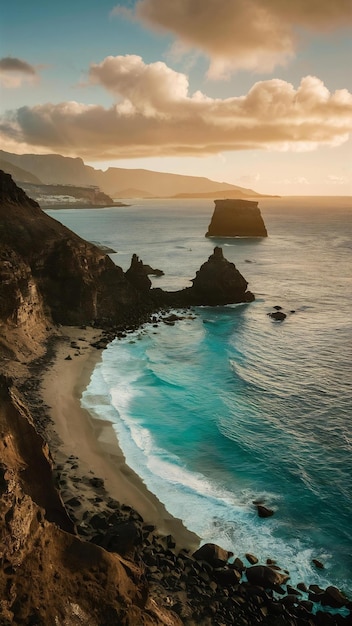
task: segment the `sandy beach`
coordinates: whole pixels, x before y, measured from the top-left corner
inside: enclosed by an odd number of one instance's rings
[[[127,466],[111,422],[94,419],[80,404],[81,393],[88,385],[92,371],[101,358],[101,352],[89,344],[99,339],[101,335],[99,329],[88,328],[84,330],[74,327],[62,327],[62,341],[57,342],[55,357],[52,363],[44,373],[41,387],[43,400],[49,408],[49,416],[53,422],[54,435],[52,445],[49,443],[54,461],[58,467],[69,464],[70,468],[62,488],[63,498],[79,493],[88,502],[94,500],[94,494],[89,492],[89,483],[82,477],[93,476],[103,479],[105,488],[109,496],[135,509],[143,518],[145,522],[155,525],[160,534],[165,535],[171,534],[179,547],[195,549],[199,546],[199,538],[193,533],[186,529],[181,521],[172,517],[161,502],[150,492],[137,474]]]

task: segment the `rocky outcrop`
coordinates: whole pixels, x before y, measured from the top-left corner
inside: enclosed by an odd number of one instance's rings
[[[216,246],[212,254],[196,273],[195,277],[192,281],[192,286],[173,292],[169,292],[156,288],[150,290],[149,295],[155,306],[160,307],[169,307],[212,306],[241,303],[250,302],[255,299],[254,294],[247,290],[248,283],[233,263],[224,258],[222,248]]]
[[[232,263],[225,260],[219,247],[200,269],[193,281],[193,286],[177,292],[166,292],[159,289],[151,289],[151,282],[148,275],[152,271],[159,276],[162,272],[143,264],[137,255],[133,255],[131,265],[126,274],[97,246],[84,240],[42,211],[37,203],[28,197],[13,181],[9,175],[1,172],[0,177],[0,306],[0,341],[3,353],[17,358],[16,346],[22,346],[22,353],[29,352],[47,336],[48,329],[54,324],[80,325],[85,324],[99,324],[103,326],[131,325],[146,321],[155,308],[175,306],[214,305],[251,301],[255,297],[247,290],[247,283]]]
[[[258,207],[258,202],[239,199],[219,199],[215,201],[215,209],[205,237],[267,237],[267,231],[259,208]]]
[[[248,283],[237,269],[234,264],[225,259],[221,247],[215,247],[213,253],[196,274],[196,277],[192,280],[193,286],[190,290],[190,296],[194,304],[202,304],[209,305],[248,302],[254,300],[254,295],[247,290]]]
[[[144,264],[142,260],[139,259],[138,255],[134,253],[131,260],[131,264],[129,268],[125,273],[125,275],[128,280],[137,290],[141,291],[146,294],[151,288],[152,284],[151,280],[149,279],[149,275],[158,277],[164,275],[164,272],[161,270],[152,268],[149,264]]]
[[[41,316],[57,323],[78,325],[106,319],[116,322],[123,320],[137,312],[141,297],[125,277],[121,268],[117,267],[107,255],[93,244],[85,241],[58,222],[44,213],[36,202],[28,198],[24,192],[16,186],[9,175],[1,173],[0,180],[0,240],[2,247],[0,272],[5,279],[0,292],[0,321],[18,326],[24,322],[26,318],[24,309],[32,310],[32,302],[36,313],[36,320]],[[10,306],[7,298],[12,292],[12,301]]]
[[[158,300],[173,306],[189,306],[206,305],[210,306],[219,305],[224,305],[232,303],[250,302],[254,300],[254,296],[251,292],[247,290],[248,283],[237,269],[235,265],[224,258],[221,247],[215,247],[213,253],[197,272],[195,277],[192,281],[192,287],[187,288],[174,292],[162,292],[156,289],[152,290],[151,294],[154,298],[158,296]]]
[[[146,270],[142,260],[140,260],[137,254],[133,254],[130,267],[126,272],[125,275],[128,281],[138,290],[142,292],[148,292],[151,287],[151,281],[149,278]]]

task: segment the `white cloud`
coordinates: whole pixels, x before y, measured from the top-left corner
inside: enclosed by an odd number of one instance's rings
[[[184,0],[138,0],[133,11],[118,4],[111,13],[138,20],[155,30],[170,32],[176,37],[175,46],[178,52],[193,49],[197,49],[210,58],[209,77],[220,78],[239,68],[261,71],[271,71],[277,64],[284,65],[294,55],[297,44],[297,30],[320,32],[346,26],[352,23],[352,5],[351,0]]]
[[[101,159],[158,156],[175,156],[215,154],[235,150],[260,149],[269,150],[311,150],[321,145],[337,146],[346,141],[352,128],[352,95],[346,89],[331,93],[320,79],[310,76],[303,78],[297,90],[292,84],[279,79],[257,82],[245,95],[223,99],[211,98],[199,91],[190,95],[187,75],[175,72],[163,63],[145,64],[140,57],[134,55],[108,57],[101,62],[90,67],[90,81],[103,87],[115,96],[117,102],[109,109],[96,105],[88,105],[71,102],[23,107],[0,119],[0,129],[4,138],[71,155],[77,154],[93,160]]]
[[[142,58],[136,55],[117,56],[110,56],[104,59],[102,63],[91,65],[89,76],[92,83],[99,83],[116,96],[124,98],[132,106],[131,111],[138,111],[146,116],[161,115],[163,111],[167,116],[171,114],[174,105],[178,106],[183,101],[187,99],[189,86],[187,77],[183,74],[174,71],[162,62],[156,62],[148,65],[143,62]]]

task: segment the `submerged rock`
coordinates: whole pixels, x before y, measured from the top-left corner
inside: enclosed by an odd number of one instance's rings
[[[268,316],[277,321],[283,321],[287,316],[284,312],[277,310],[269,313],[268,312]]]
[[[215,200],[215,209],[205,237],[267,237],[267,231],[257,202],[238,199],[233,200],[229,199],[223,200]]]
[[[271,516],[274,515],[274,511],[271,509],[261,504],[258,504],[256,505],[258,516],[262,518],[266,518]]]

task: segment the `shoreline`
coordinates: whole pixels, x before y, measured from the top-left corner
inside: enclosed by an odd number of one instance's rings
[[[196,534],[186,528],[181,520],[173,517],[155,495],[149,491],[141,479],[127,464],[111,422],[95,418],[81,406],[80,399],[89,382],[91,374],[101,358],[101,351],[90,345],[92,341],[98,341],[101,336],[101,330],[93,328],[82,329],[75,327],[62,327],[61,338],[56,342],[53,361],[45,369],[41,377],[40,394],[47,408],[48,416],[51,421],[49,441],[49,447],[57,469],[61,470],[67,461],[71,462],[71,467],[62,486],[63,499],[70,500],[70,495],[84,495],[88,501],[93,499],[95,493],[88,485],[84,478],[90,475],[103,480],[105,489],[108,496],[134,509],[143,519],[145,523],[154,525],[157,533],[161,535],[172,535],[178,547],[194,550],[199,547],[200,539]],[[78,513],[84,517],[84,510]]]

